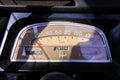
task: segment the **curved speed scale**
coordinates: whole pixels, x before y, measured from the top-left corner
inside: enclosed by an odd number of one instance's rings
[[[69,22],[56,21],[52,22],[48,22],[32,24],[25,27],[21,30],[16,38],[16,40],[14,44],[11,56],[11,61],[15,61],[26,62],[26,61],[31,62],[109,62],[111,61],[111,57],[109,47],[105,36],[103,32],[99,29],[93,26],[84,24]]]

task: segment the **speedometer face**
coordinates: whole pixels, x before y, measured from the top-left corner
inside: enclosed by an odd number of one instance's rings
[[[32,62],[110,62],[110,60],[111,60],[109,47],[107,43],[106,38],[102,31],[96,27],[84,24],[68,22],[61,22],[55,21],[57,22],[49,22],[33,24],[25,27],[21,30],[16,38],[13,48],[11,56],[11,61],[18,61],[27,62],[25,61]]]

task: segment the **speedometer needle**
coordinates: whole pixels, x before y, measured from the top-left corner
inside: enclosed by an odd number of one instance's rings
[[[41,45],[40,42],[36,41],[34,43],[35,45],[40,46]]]

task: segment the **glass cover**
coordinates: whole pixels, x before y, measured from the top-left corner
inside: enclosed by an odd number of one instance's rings
[[[34,62],[109,62],[111,61],[111,57],[109,47],[105,36],[103,32],[99,29],[94,26],[83,24],[70,22],[58,21],[55,21],[51,22],[38,23],[30,25],[29,25],[25,27],[21,30],[16,38],[12,51],[11,57],[11,61]]]

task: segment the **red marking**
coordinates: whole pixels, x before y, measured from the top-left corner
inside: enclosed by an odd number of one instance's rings
[[[36,41],[35,40],[34,45],[40,46],[41,45],[40,42]]]

